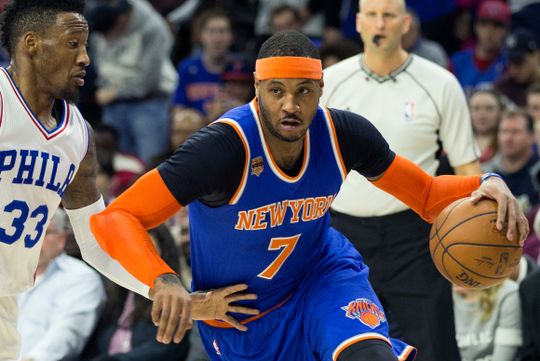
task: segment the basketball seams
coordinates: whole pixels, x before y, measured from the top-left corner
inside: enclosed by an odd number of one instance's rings
[[[434,223],[430,235],[429,244],[432,258],[436,267],[443,276],[448,279],[451,283],[461,285],[467,288],[484,288],[490,285],[497,284],[508,277],[508,273],[513,269],[517,258],[522,252],[522,247],[514,242],[508,241],[502,232],[496,230],[494,223],[497,212],[496,204],[491,200],[484,200],[475,205],[465,202],[468,198],[464,198],[449,206],[439,214]]]
[[[461,221],[456,224],[445,233],[442,237],[443,238],[439,238],[438,234],[440,229],[436,230],[437,236],[438,241],[433,250],[432,254],[434,255],[439,245],[441,245],[446,251],[446,247],[442,244],[442,242],[446,236],[450,233],[456,228],[465,223],[473,219],[487,215],[497,214],[497,212],[489,211],[491,212],[480,213],[470,217]],[[455,207],[448,213],[450,214],[455,208]]]

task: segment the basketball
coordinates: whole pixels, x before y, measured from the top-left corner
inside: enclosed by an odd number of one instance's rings
[[[517,241],[509,241],[505,235],[505,230],[501,231],[496,229],[497,211],[497,205],[495,201],[487,199],[480,200],[475,206],[469,198],[464,198],[456,201],[445,208],[437,217],[431,228],[429,247],[432,258],[439,272],[453,284],[467,288],[486,288],[500,283],[512,273],[519,264],[522,250]]]

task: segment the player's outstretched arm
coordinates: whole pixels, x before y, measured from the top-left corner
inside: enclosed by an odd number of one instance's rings
[[[412,162],[396,154],[395,159],[384,173],[377,177],[368,179],[377,187],[393,195],[406,204],[428,222],[432,222],[439,213],[448,205],[458,199],[472,195],[473,201],[477,202],[482,198],[489,198],[495,200],[498,205],[498,219],[497,228],[502,230],[506,222],[507,228],[507,239],[512,240],[518,236],[522,244],[528,233],[527,219],[517,205],[517,201],[508,188],[503,180],[497,177],[492,177],[481,184],[479,176],[444,176],[432,177]]]
[[[105,204],[98,190],[95,182],[96,178],[97,166],[95,147],[92,130],[88,124],[89,134],[89,144],[87,153],[80,165],[77,173],[73,181],[67,188],[63,196],[62,202],[70,219],[75,234],[76,240],[80,248],[83,259],[104,275],[114,282],[143,296],[148,297],[149,287],[137,279],[123,268],[119,263],[106,253],[99,245],[90,230],[89,219],[91,215],[99,212],[105,209]]]

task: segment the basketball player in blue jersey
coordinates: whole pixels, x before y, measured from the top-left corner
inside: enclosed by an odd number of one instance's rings
[[[49,221],[61,201],[67,210],[83,257],[98,270],[119,284],[154,300],[154,313],[161,316],[157,320],[159,340],[169,342],[161,335],[175,333],[180,338],[190,325],[191,317],[198,317],[198,300],[202,303],[204,312],[219,314],[229,311],[227,300],[244,299],[252,296],[235,293],[246,287],[241,285],[196,296],[193,302],[169,267],[158,258],[153,259],[149,282],[143,284],[125,270],[99,247],[89,229],[89,216],[105,208],[95,184],[96,159],[92,132],[73,103],[78,99],[79,87],[84,85],[85,68],[90,62],[86,49],[88,34],[88,25],[82,14],[84,10],[84,0],[16,0],[4,9],[1,28],[3,45],[9,52],[12,60],[8,69],[0,68],[0,321],[0,360],[16,360],[19,356],[19,336],[16,329],[17,313],[16,295],[33,285],[42,241]],[[165,311],[178,306],[183,310],[183,321],[179,324],[177,314],[169,314]],[[146,255],[140,261],[145,263]]]
[[[261,46],[256,65],[255,80],[256,98],[250,103],[228,112],[211,125],[194,134],[170,159],[145,175],[100,213],[91,217],[91,229],[101,246],[140,280],[147,279],[147,270],[135,261],[145,248],[150,259],[154,253],[145,229],[164,221],[183,206],[190,206],[191,254],[194,290],[212,289],[238,283],[245,283],[258,298],[234,305],[262,311],[257,315],[230,313],[199,323],[202,339],[212,360],[289,360],[304,361],[327,360],[365,360],[382,361],[415,359],[416,350],[403,342],[389,338],[386,316],[368,281],[368,269],[350,242],[330,226],[328,209],[347,173],[354,168],[377,186],[399,198],[426,219],[432,221],[443,208],[454,200],[473,194],[473,202],[485,197],[494,198],[499,205],[497,226],[501,229],[507,223],[509,242],[522,242],[528,232],[526,220],[504,182],[499,177],[457,176],[431,177],[411,162],[393,153],[377,130],[364,118],[349,112],[324,108],[318,105],[323,86],[321,64],[317,50],[308,38],[298,32],[282,32],[274,35]],[[237,317],[247,330],[243,332],[229,317]]]

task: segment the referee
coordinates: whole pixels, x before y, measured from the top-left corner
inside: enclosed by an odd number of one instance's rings
[[[410,28],[411,18],[406,14],[404,0],[361,0],[357,21],[357,28],[365,45],[364,53],[350,58],[326,69],[324,75],[325,86],[321,102],[330,107],[349,110],[370,119],[387,140],[393,150],[415,162],[433,176],[438,166],[437,153],[441,142],[456,173],[460,175],[480,174],[478,151],[474,142],[470,117],[464,93],[455,77],[445,69],[422,58],[407,53],[401,46],[401,37]],[[418,349],[417,361],[451,361],[460,360],[459,352],[456,344],[450,284],[438,272],[430,259],[428,243],[430,226],[402,203],[374,187],[353,170],[348,176],[333,204],[333,225],[353,242],[370,267],[370,279],[389,317],[391,329],[398,335]]]

